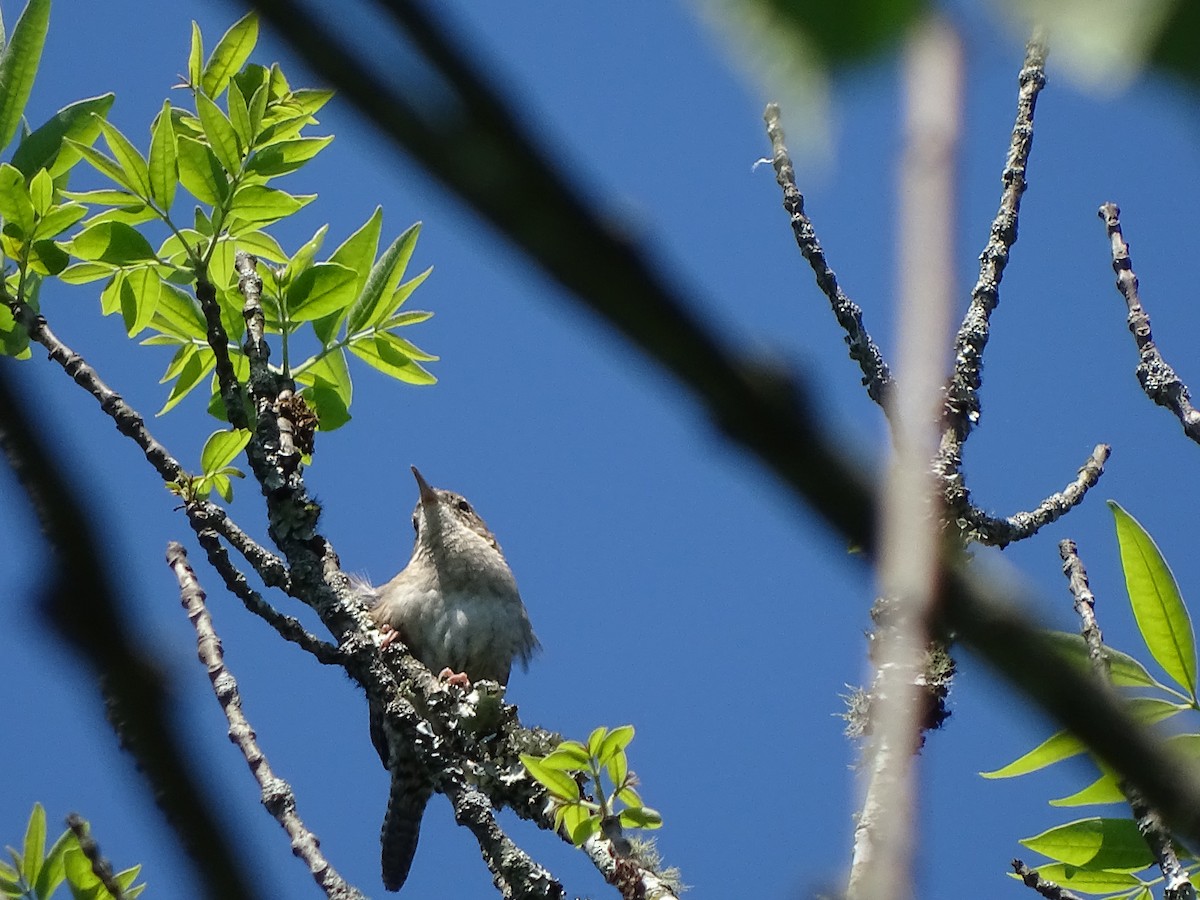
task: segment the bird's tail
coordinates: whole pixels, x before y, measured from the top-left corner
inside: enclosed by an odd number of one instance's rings
[[[432,792],[432,786],[414,761],[401,758],[393,765],[388,807],[381,830],[382,861],[382,880],[387,891],[399,891],[407,879],[418,841],[422,815]]]

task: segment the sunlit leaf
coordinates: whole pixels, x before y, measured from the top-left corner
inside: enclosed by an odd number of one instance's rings
[[[179,178],[184,187],[199,201],[214,206],[220,205],[228,193],[229,184],[223,168],[211,149],[204,143],[177,131],[177,146],[179,173]]]
[[[197,112],[204,129],[208,144],[227,173],[237,173],[241,167],[240,150],[235,132],[231,123],[226,116],[209,97],[202,93],[196,96]]]
[[[352,299],[356,273],[336,263],[318,263],[302,271],[287,287],[285,297],[289,318],[295,321],[311,321],[348,306]]]
[[[1138,871],[1154,862],[1153,856],[1133,819],[1088,818],[1057,826],[1033,837],[1020,840],[1022,845],[1054,860],[1094,871],[1105,870]]]
[[[1196,652],[1192,624],[1174,577],[1155,542],[1140,524],[1114,501],[1108,501],[1115,519],[1127,589],[1137,623],[1147,647],[1160,666],[1194,698],[1196,690]]]
[[[232,463],[247,445],[253,435],[248,429],[218,430],[210,435],[201,452],[201,471],[207,474],[217,472]]]
[[[151,194],[150,179],[146,161],[135,147],[115,126],[103,119],[97,119],[115,161],[120,167],[124,175],[122,183],[128,186],[141,198],[149,198]]]
[[[232,25],[220,39],[204,67],[200,79],[197,83],[205,95],[212,98],[218,97],[225,88],[232,76],[239,70],[249,57],[257,42],[258,36],[258,19],[256,13],[249,13]]]
[[[100,96],[81,100],[64,107],[42,125],[23,138],[13,155],[12,165],[28,177],[41,168],[46,168],[55,179],[65,172],[80,159],[79,153],[65,143],[66,138],[90,146],[100,133],[99,118],[105,116],[112,105],[115,95],[107,93]]]
[[[255,153],[248,162],[246,168],[247,172],[267,177],[274,177],[294,172],[315,156],[333,140],[333,136],[320,137],[298,138],[273,144]]]
[[[1069,732],[1061,731],[1044,741],[1037,747],[1000,769],[979,773],[982,777],[991,779],[1008,778],[1029,773],[1084,752],[1085,747],[1082,741]]]
[[[48,28],[50,0],[28,0],[7,42],[0,53],[0,149],[7,147],[17,132],[38,68]]]
[[[179,179],[176,140],[175,133],[170,114],[171,108],[169,101],[164,101],[163,106],[153,125],[148,164],[151,197],[161,210],[168,213],[173,203],[176,187]]]

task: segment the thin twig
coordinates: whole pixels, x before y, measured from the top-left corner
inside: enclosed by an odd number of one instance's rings
[[[321,663],[327,665],[341,665],[344,661],[344,654],[335,645],[321,640],[306,630],[297,619],[279,612],[256,591],[251,588],[244,574],[234,566],[228,554],[213,531],[194,523],[198,540],[204,550],[210,563],[222,578],[228,590],[240,599],[247,610],[263,619],[284,639],[297,645],[311,654]]]
[[[1169,830],[1159,814],[1145,798],[1142,791],[1125,779],[1121,779],[1119,785],[1133,813],[1139,832],[1152,852],[1166,884],[1166,897],[1172,900],[1195,900],[1195,892],[1186,869],[1181,865]],[[1095,598],[1090,588],[1086,570],[1078,554],[1076,543],[1069,539],[1065,539],[1058,544],[1069,589],[1074,599],[1074,607],[1082,622],[1082,633],[1087,646],[1098,688],[1109,693],[1115,697],[1117,693],[1112,682],[1110,662],[1104,650],[1102,633],[1095,613]]]
[[[243,754],[254,777],[261,786],[261,802],[290,837],[293,854],[305,862],[318,885],[328,897],[340,900],[362,900],[364,895],[345,881],[319,850],[319,840],[302,822],[296,810],[295,796],[290,785],[274,773],[258,742],[254,731],[243,712],[236,680],[225,664],[221,643],[205,603],[205,593],[199,584],[182,545],[172,541],[167,548],[167,560],[179,584],[181,600],[197,633],[198,655],[205,666],[215,694],[229,722],[230,738]]]
[[[883,407],[888,390],[892,387],[892,376],[880,350],[863,324],[862,310],[843,291],[833,270],[829,265],[812,223],[805,211],[803,195],[796,184],[794,168],[786,146],[779,104],[771,103],[765,108],[764,119],[772,146],[772,161],[777,181],[783,192],[783,206],[789,215],[796,242],[804,258],[812,268],[818,286],[827,297],[839,324],[845,332],[850,357],[858,363],[863,375],[862,381],[870,398]]]
[[[1080,503],[1102,475],[1112,449],[1107,444],[1098,444],[1078,472],[1076,478],[1061,491],[1050,495],[1031,511],[1016,513],[1004,519],[988,516],[968,501],[965,509],[958,510],[961,521],[971,539],[986,545],[1004,547],[1011,543],[1030,537],[1044,527],[1056,521]]]
[[[249,898],[255,896],[229,842],[230,834],[188,765],[187,743],[172,719],[162,667],[134,637],[115,588],[106,554],[112,553],[95,534],[94,518],[78,501],[83,493],[72,488],[62,467],[21,398],[8,386],[7,369],[0,365],[0,446],[31,501],[54,557],[45,567],[40,605],[49,622],[90,667],[121,745],[132,755],[164,815],[194,864],[194,875],[208,897]],[[62,359],[83,386],[93,389],[94,372],[71,352],[62,353],[55,341],[51,356]],[[134,412],[123,412],[120,398],[103,386],[104,409],[124,423],[141,422]],[[148,443],[147,455],[162,472],[175,462],[140,428],[131,429]],[[47,340],[45,331],[40,329],[36,339]]]
[[[493,882],[506,900],[520,897],[529,900],[560,900],[564,895],[563,886],[549,871],[529,857],[499,826],[492,811],[490,799],[479,790],[457,778],[453,785],[446,785],[445,792],[452,805],[457,823],[469,829],[476,838],[483,856],[493,876]]]
[[[1002,178],[1003,188],[998,211],[992,223],[989,238],[980,256],[980,275],[972,291],[969,307],[956,337],[954,369],[946,393],[944,444],[960,445],[978,420],[980,408],[978,390],[982,382],[983,353],[989,338],[991,314],[999,303],[999,288],[1011,249],[1017,239],[1020,202],[1027,185],[1025,175],[1033,139],[1034,115],[1038,96],[1045,84],[1046,44],[1041,36],[1035,34],[1027,44],[1023,68],[1020,73],[1017,112]]]
[[[1013,859],[1011,865],[1024,884],[1049,900],[1083,900],[1083,898],[1051,881],[1042,878],[1036,870],[1030,870],[1021,859]]]
[[[125,893],[115,878],[112,866],[101,852],[98,844],[90,834],[88,824],[78,813],[70,813],[67,817],[67,825],[74,834],[84,855],[89,861],[93,874],[98,878],[113,900],[124,900]]]
[[[1138,279],[1133,269],[1128,246],[1124,239],[1120,222],[1120,211],[1116,203],[1108,202],[1100,207],[1098,213],[1105,223],[1107,233],[1111,243],[1112,265],[1117,276],[1116,285],[1124,298],[1128,309],[1128,327],[1134,338],[1139,355],[1139,363],[1135,372],[1143,390],[1152,401],[1171,410],[1179,420],[1186,435],[1200,444],[1200,412],[1192,404],[1188,388],[1161,354],[1153,338],[1149,317],[1140,301]]]

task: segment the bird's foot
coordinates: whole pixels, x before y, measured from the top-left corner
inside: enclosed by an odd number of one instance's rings
[[[444,667],[439,674],[439,679],[443,680],[469,691],[471,687],[471,683],[468,675],[464,672],[456,673],[449,667]]]
[[[393,628],[386,623],[379,626],[379,631],[383,637],[379,645],[381,650],[385,649],[400,638],[399,631]]]

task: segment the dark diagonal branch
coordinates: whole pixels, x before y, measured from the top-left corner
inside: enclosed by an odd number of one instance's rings
[[[1136,375],[1144,391],[1152,401],[1171,410],[1179,420],[1188,437],[1200,444],[1200,413],[1192,403],[1187,385],[1183,382],[1162,355],[1153,339],[1149,316],[1140,302],[1138,279],[1133,269],[1128,246],[1124,239],[1120,222],[1120,211],[1116,203],[1108,202],[1099,207],[1099,215],[1104,221],[1111,244],[1112,266],[1117,276],[1116,285],[1124,298],[1128,309],[1128,327],[1134,338],[1139,357]]]
[[[82,852],[90,864],[93,873],[100,881],[113,900],[125,900],[125,893],[117,882],[110,862],[103,855],[98,844],[91,835],[87,822],[75,812],[67,816],[67,825],[75,836]]]
[[[882,406],[892,382],[890,371],[881,351],[864,326],[861,308],[846,296],[827,260],[812,223],[805,211],[803,195],[796,185],[794,168],[787,149],[778,104],[772,103],[765,108],[764,119],[772,146],[772,161],[777,181],[783,192],[783,205],[789,216],[795,239],[802,255],[812,268],[818,286],[827,297],[838,323],[845,332],[850,357],[858,363],[863,375],[862,381],[870,398]]]
[[[230,738],[242,753],[261,790],[261,802],[290,837],[293,854],[306,863],[317,884],[327,897],[339,900],[362,900],[364,895],[345,881],[320,851],[318,839],[302,822],[296,809],[296,798],[289,784],[273,772],[254,731],[243,712],[236,680],[225,664],[222,647],[206,605],[206,597],[189,563],[183,546],[173,541],[167,548],[167,561],[179,584],[181,601],[197,633],[198,654],[207,671],[215,694],[228,720]]]
[[[124,748],[133,756],[165,816],[187,851],[204,896],[246,898],[255,896],[228,840],[230,833],[210,804],[210,794],[197,782],[186,761],[191,758],[186,741],[173,722],[161,667],[133,637],[90,513],[82,508],[56,456],[20,397],[9,387],[6,367],[0,365],[0,445],[33,506],[54,555],[44,568],[42,609],[49,622],[90,667],[104,699],[109,718]],[[170,470],[174,461],[153,442],[146,455],[158,461],[156,468]],[[72,353],[65,362],[81,384],[89,380],[88,371]],[[133,419],[120,417],[118,426],[146,438]],[[120,398],[108,391],[106,407],[111,410]]]

